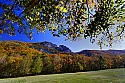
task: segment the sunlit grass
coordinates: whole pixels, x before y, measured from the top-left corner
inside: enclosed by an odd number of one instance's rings
[[[58,74],[46,75],[30,76],[24,77],[14,78],[0,79],[0,83],[125,83],[125,68],[120,68],[122,69],[112,69],[104,70],[94,71],[84,72],[70,73]]]

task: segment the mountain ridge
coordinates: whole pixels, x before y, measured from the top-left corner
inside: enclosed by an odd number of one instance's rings
[[[51,54],[58,53],[68,53],[77,54],[81,54],[79,55],[83,54],[87,56],[98,55],[104,55],[102,54],[111,55],[120,55],[125,54],[125,50],[82,50],[78,52],[73,52],[69,49],[71,48],[66,47],[68,46],[62,45],[57,46],[57,45],[50,42],[45,41],[43,42],[39,42],[40,44],[44,46],[45,47],[40,50],[41,51],[42,51],[46,53],[51,53],[49,54],[53,53]],[[52,50],[54,51],[56,52],[52,52]],[[37,44],[39,43],[34,43]],[[48,49],[45,49],[46,48]]]
[[[125,50],[82,50],[78,52],[72,52],[71,49],[64,45],[62,45],[56,46],[58,45],[51,43],[53,42],[42,41],[44,42],[30,42],[32,43],[28,42],[24,42],[22,43],[30,44],[29,47],[37,50],[45,53],[52,54],[64,53],[77,54],[81,55],[82,54],[87,56],[98,55],[104,55],[102,54],[109,55],[116,55],[114,56],[119,55],[125,54]],[[22,42],[20,41],[10,41],[13,42]]]
[[[50,42],[45,41],[43,42],[37,42],[39,43],[35,42],[37,43],[32,43],[32,47],[30,48],[34,48],[38,50],[46,53],[51,53],[49,54],[53,53],[51,54],[58,53],[62,53],[60,52],[67,53],[71,53],[72,52],[67,46],[63,45],[61,45],[57,46],[57,45]],[[39,47],[38,48],[38,46],[39,46]]]
[[[104,55],[102,54],[110,55],[108,54],[113,55],[120,55],[125,54],[125,50],[83,50],[79,52],[76,52],[76,54],[83,54],[88,56],[92,56],[93,54],[100,55]]]

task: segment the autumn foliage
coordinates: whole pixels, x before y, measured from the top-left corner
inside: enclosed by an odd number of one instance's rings
[[[31,44],[26,43],[22,42],[11,41],[7,41],[5,42],[0,42],[0,77],[14,77],[30,75],[43,74],[61,73],[70,72],[78,72],[83,71],[96,70],[114,68],[125,67],[125,56],[123,55],[116,55],[118,56],[110,55],[101,55],[93,54],[92,56],[88,56],[76,54],[73,55],[69,54],[64,54],[66,53],[60,54],[46,54],[31,48],[30,49]]]

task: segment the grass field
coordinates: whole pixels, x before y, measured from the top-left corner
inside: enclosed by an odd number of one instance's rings
[[[102,70],[96,71],[82,72],[72,73],[58,74],[46,75],[30,76],[24,77],[14,78],[0,79],[0,83],[125,83],[125,68],[121,68],[119,69],[114,69]]]

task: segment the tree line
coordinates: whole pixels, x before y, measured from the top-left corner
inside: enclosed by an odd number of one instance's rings
[[[0,77],[16,77],[30,75],[47,74],[63,73],[76,72],[90,71],[97,70],[105,69],[118,68],[125,67],[125,56],[123,55],[119,56],[121,55],[113,56],[115,55],[101,55],[93,54],[92,56],[88,56],[76,54],[72,55],[67,53],[53,54],[46,54],[38,51],[34,49],[29,48],[27,44],[23,43],[5,42],[1,43],[0,44]]]

